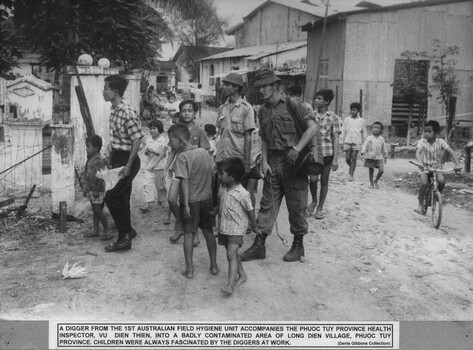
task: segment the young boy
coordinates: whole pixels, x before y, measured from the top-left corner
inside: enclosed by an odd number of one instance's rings
[[[212,124],[205,124],[204,129],[208,138],[210,146],[209,153],[214,159],[216,151],[218,142],[216,126]]]
[[[419,141],[417,146],[416,157],[417,161],[425,168],[433,168],[438,167],[442,168],[444,152],[448,152],[454,161],[456,171],[460,171],[461,167],[457,158],[453,151],[443,139],[437,138],[437,135],[440,130],[439,122],[430,120],[424,125],[424,138]],[[422,204],[425,193],[428,187],[428,179],[429,175],[427,172],[421,171],[419,176],[421,183],[418,196],[419,206],[415,211],[418,213],[422,213]],[[445,186],[445,180],[442,173],[437,173],[438,188],[441,193]]]
[[[312,198],[312,200],[307,209],[307,214],[310,215],[316,208],[315,219],[324,219],[323,208],[328,193],[329,179],[331,170],[336,171],[338,167],[339,138],[341,131],[340,118],[334,113],[327,110],[334,97],[333,90],[327,89],[322,89],[316,93],[314,105],[316,111],[314,114],[316,119],[316,123],[319,125],[322,142],[322,153],[324,165],[324,170],[321,176],[320,196],[317,204],[317,194],[318,176],[310,176],[309,187]]]
[[[230,296],[233,292],[234,286],[244,283],[247,278],[240,258],[238,252],[243,243],[243,235],[246,231],[248,226],[248,221],[251,221],[251,227],[256,227],[254,208],[248,191],[240,184],[245,174],[245,167],[243,161],[237,157],[225,158],[220,164],[219,162],[218,173],[223,190],[220,195],[219,226],[219,230],[218,243],[225,246],[227,253],[227,259],[229,264],[228,273],[228,283],[222,288],[222,292]]]
[[[378,182],[384,172],[384,165],[387,161],[387,154],[385,142],[384,138],[381,136],[385,127],[379,122],[374,122],[372,126],[372,135],[368,136],[362,148],[361,153],[362,156],[366,155],[365,157],[364,166],[369,168],[369,172],[370,188],[374,188],[379,189]],[[378,168],[378,173],[375,180],[373,180],[374,176],[374,168]]]
[[[182,219],[184,235],[184,253],[186,264],[186,269],[182,272],[183,276],[189,279],[193,278],[194,274],[193,256],[194,238],[199,227],[202,231],[207,243],[207,247],[210,258],[210,270],[211,274],[216,275],[219,271],[216,260],[216,241],[212,230],[213,224],[213,202],[212,197],[213,167],[213,162],[207,151],[190,143],[190,131],[184,124],[175,124],[168,129],[169,145],[177,156],[173,167],[175,178],[173,181],[177,181],[182,195],[180,199],[180,210],[179,215]]]
[[[197,103],[191,100],[186,100],[179,103],[180,123],[188,128],[190,135],[189,143],[205,150],[210,150],[210,144],[205,132],[201,127],[197,126],[194,120],[198,109]],[[181,224],[179,216],[177,203],[178,201],[178,192],[175,187],[175,183],[171,181],[170,194],[168,200],[169,205],[176,219],[175,230],[175,234],[169,238],[172,243],[177,243],[177,242],[182,234],[181,228]],[[167,174],[171,165],[177,155],[172,148],[165,166],[165,174]],[[198,235],[196,233],[194,244],[196,247],[200,242]]]
[[[84,195],[88,197],[92,205],[93,215],[94,231],[90,233],[86,233],[84,237],[94,237],[99,236],[99,224],[102,223],[104,231],[101,240],[108,240],[113,238],[113,234],[109,231],[107,219],[102,210],[103,206],[105,191],[105,184],[103,179],[99,179],[96,175],[97,171],[108,168],[106,160],[101,157],[100,152],[102,145],[102,138],[97,135],[86,137],[86,143],[87,161],[85,167],[85,184]]]
[[[153,203],[156,199],[156,190],[157,192],[157,201],[159,206],[163,207],[167,196],[167,191],[165,185],[162,181],[164,173],[164,167],[166,163],[167,148],[167,141],[163,135],[163,123],[159,120],[152,120],[149,124],[150,137],[147,137],[145,145],[145,154],[147,157],[147,161],[144,173],[144,198],[146,202],[146,206],[142,208],[138,208],[144,213],[149,212]]]
[[[360,103],[355,102],[350,104],[350,116],[344,119],[343,128],[343,138],[342,142],[344,145],[344,150],[346,153],[346,162],[349,167],[349,181],[354,182],[354,172],[356,168],[357,156],[367,136],[367,132],[364,119],[360,117],[361,105]]]

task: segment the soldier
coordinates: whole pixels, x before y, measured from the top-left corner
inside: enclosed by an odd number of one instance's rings
[[[270,70],[265,69],[257,73],[255,86],[259,88],[265,102],[260,108],[258,112],[260,127],[260,134],[262,141],[262,168],[264,179],[263,193],[257,220],[259,234],[257,235],[253,244],[248,250],[241,254],[241,260],[246,261],[257,259],[265,259],[266,254],[265,245],[266,238],[272,231],[283,196],[285,196],[289,215],[290,230],[294,237],[292,248],[284,255],[283,261],[298,261],[304,256],[303,237],[308,231],[308,225],[304,214],[307,206],[308,194],[308,181],[307,174],[301,171],[296,171],[294,164],[303,148],[310,143],[316,134],[317,128],[314,119],[305,119],[307,128],[299,140],[296,132],[296,128],[293,120],[286,108],[285,98],[278,89],[279,78]]]

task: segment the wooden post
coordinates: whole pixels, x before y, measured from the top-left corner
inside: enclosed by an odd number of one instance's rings
[[[62,200],[59,204],[59,232],[64,233],[66,232],[67,212],[67,202],[63,201]]]
[[[335,112],[337,115],[341,115],[341,113],[339,113],[338,108],[338,99],[339,91],[339,87],[340,86],[336,85],[335,94]]]
[[[471,171],[471,152],[472,148],[471,146],[467,146],[466,148],[465,146],[465,171],[466,173],[470,173]]]
[[[364,90],[360,89],[359,94],[359,102],[361,106],[361,108],[359,112],[360,116],[361,117],[362,117],[363,105],[363,91]]]
[[[328,14],[329,2],[331,0],[325,0],[321,2],[326,6],[325,10],[325,14],[324,16],[322,33],[320,50],[319,51],[319,55],[316,68],[316,77],[314,85],[314,92],[311,105],[314,109],[315,101],[315,95],[317,92],[320,74],[320,66],[323,55],[323,52],[325,41],[326,26]]]
[[[391,144],[390,149],[390,158],[394,158],[395,156],[395,149],[396,145],[395,144]]]
[[[82,83],[77,66],[75,64],[73,67],[79,85],[75,87],[76,93],[78,98],[81,114],[86,128],[87,136],[95,135],[95,132],[90,111],[85,94]]]

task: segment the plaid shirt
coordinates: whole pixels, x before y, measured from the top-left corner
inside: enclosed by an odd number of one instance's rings
[[[333,135],[341,133],[341,127],[340,118],[336,114],[331,111],[327,111],[326,113],[322,115],[316,112],[312,113],[315,114],[315,120],[320,130],[320,134],[322,141],[322,153],[323,157],[334,156]]]
[[[109,122],[110,128],[110,144],[112,149],[127,151],[131,151],[133,140],[143,138],[145,135],[141,129],[141,125],[136,112],[123,98],[120,103],[116,107],[112,105]]]
[[[243,186],[240,183],[237,187],[230,191],[226,188],[223,189],[223,193],[221,195],[221,205],[220,203],[221,210],[220,233],[227,235],[240,235],[242,236],[247,229],[249,221],[247,211],[253,210],[251,199],[249,192],[245,190]]]

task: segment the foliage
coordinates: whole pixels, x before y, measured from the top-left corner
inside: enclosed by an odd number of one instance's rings
[[[40,54],[42,63],[49,68],[54,68],[73,63],[81,53],[88,53],[97,59],[102,57],[106,57],[116,64],[125,66],[125,70],[136,68],[152,66],[153,59],[156,55],[164,40],[170,37],[171,33],[167,23],[160,14],[140,0],[43,0],[39,1],[15,0],[14,22],[21,30],[27,40],[27,45]]]
[[[448,111],[451,97],[458,93],[458,81],[455,70],[456,61],[455,56],[459,54],[459,48],[456,46],[452,46],[444,47],[438,40],[434,40],[433,45],[433,54],[431,58],[432,64],[432,78],[433,84],[431,88],[438,90],[439,94],[437,100],[445,105],[447,113]]]
[[[10,18],[10,11],[12,7],[12,0],[0,0],[0,71],[0,75],[10,70],[17,65],[17,61],[21,56],[21,52],[18,44],[19,40],[18,36],[12,25],[12,22]]]
[[[19,38],[16,32],[13,28],[10,20],[6,21],[0,22],[0,47],[2,48],[0,51],[0,75],[9,71],[14,67],[16,67],[18,59],[21,58],[22,54],[19,43]]]
[[[420,103],[424,102],[431,96],[428,85],[428,78],[429,62],[422,54],[418,54],[407,51],[401,54],[401,60],[397,62],[395,75],[393,84],[394,96],[411,104],[418,102]]]
[[[212,0],[200,0],[196,2],[196,7],[192,13],[184,13],[175,10],[171,11],[170,18],[180,45],[187,47],[184,58],[184,66],[190,75],[194,79],[199,77],[199,62],[196,62],[197,59],[202,58],[208,55],[208,47],[219,43],[220,39],[224,36],[223,28],[228,27],[228,22],[218,16],[216,8]]]

